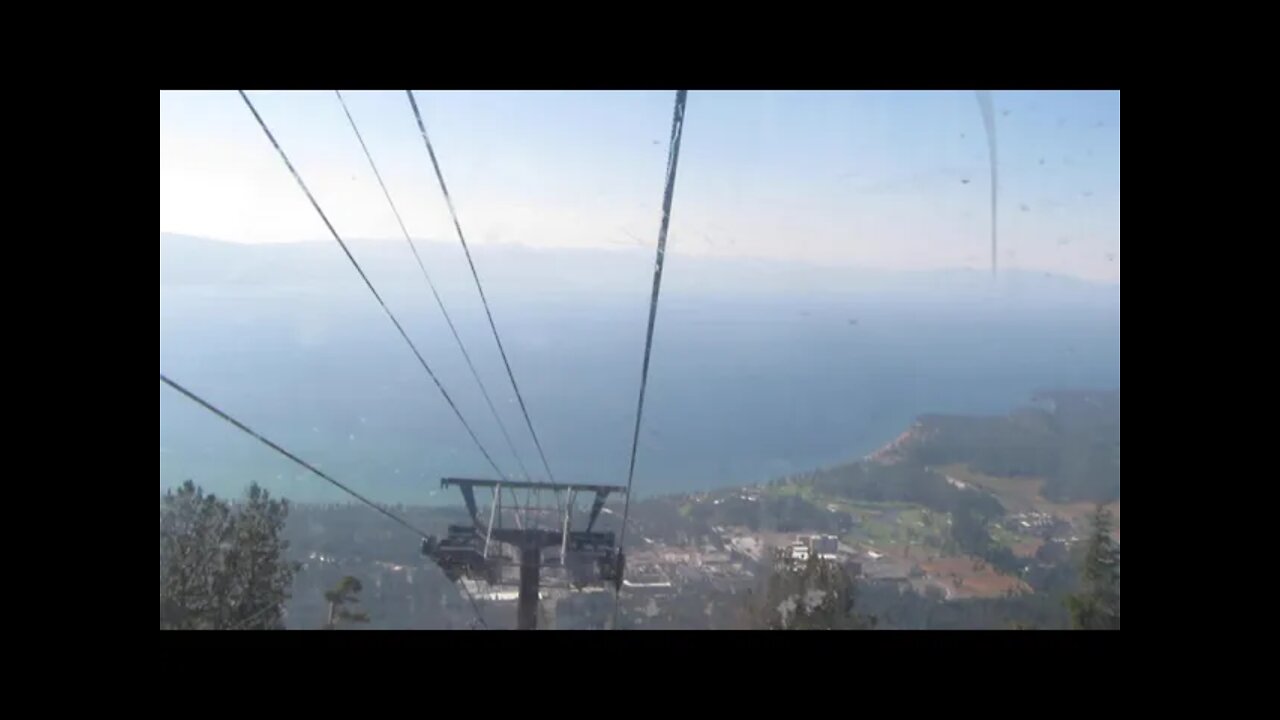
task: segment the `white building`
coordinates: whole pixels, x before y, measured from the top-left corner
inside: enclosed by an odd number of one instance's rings
[[[834,561],[838,559],[838,553],[839,541],[835,536],[829,535],[817,535],[809,538],[808,543],[811,553],[816,554],[820,560]]]
[[[797,562],[807,562],[810,552],[809,547],[806,543],[798,542],[789,546],[788,553],[790,559]]]

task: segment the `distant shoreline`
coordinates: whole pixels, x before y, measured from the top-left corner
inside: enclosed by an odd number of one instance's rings
[[[690,493],[703,493],[760,486],[787,476],[861,462],[869,462],[881,464],[893,464],[904,459],[902,452],[909,444],[923,437],[926,425],[924,418],[930,415],[926,412],[912,420],[907,428],[874,450],[859,457],[848,456],[830,463],[818,463],[791,473],[750,482],[735,481],[675,490],[661,490],[640,496],[637,500],[651,500],[676,497]],[[445,510],[460,507],[461,501],[451,501],[442,494],[440,503],[402,502],[382,504],[429,510]],[[1118,389],[1098,389],[1092,390],[1061,390],[1037,391],[1031,397],[1032,404],[1046,397],[1064,396],[1075,393],[1106,392],[1118,392]],[[336,507],[356,504],[355,501],[299,501],[289,497],[287,493],[275,492],[280,496],[287,498],[296,505],[311,507]],[[161,495],[174,485],[165,486],[162,482]],[[959,417],[980,417],[975,414],[960,414]],[[621,498],[615,498],[610,502],[621,502]],[[161,454],[172,452],[166,448]]]

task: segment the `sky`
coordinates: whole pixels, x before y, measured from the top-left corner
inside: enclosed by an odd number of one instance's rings
[[[816,264],[899,270],[990,267],[990,175],[987,140],[974,91],[694,91],[688,98],[668,249],[675,254],[788,259]],[[653,248],[658,232],[674,92],[640,91],[414,91],[469,243],[517,244],[532,247]],[[1120,92],[995,91],[1000,266],[1120,283]],[[328,232],[235,91],[161,91],[160,96],[160,231],[248,243],[329,240]],[[249,91],[249,96],[343,238],[404,239],[333,91]],[[342,93],[414,239],[457,240],[404,91],[346,91]]]

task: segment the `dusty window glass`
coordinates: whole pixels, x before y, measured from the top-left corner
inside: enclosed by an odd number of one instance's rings
[[[1119,628],[1120,104],[1119,91],[948,91],[788,92],[659,92],[220,91],[160,93],[160,364],[161,628],[514,628]],[[665,202],[670,208],[652,338],[647,337]],[[292,460],[163,381],[165,377],[307,464]],[[539,597],[522,608],[520,566],[538,564]],[[647,339],[651,350],[638,436],[636,416]]]

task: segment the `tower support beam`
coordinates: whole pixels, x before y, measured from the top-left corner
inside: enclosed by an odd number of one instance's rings
[[[534,545],[529,545],[521,548],[520,578],[517,621],[517,630],[536,630],[539,595],[541,552],[541,547]]]

